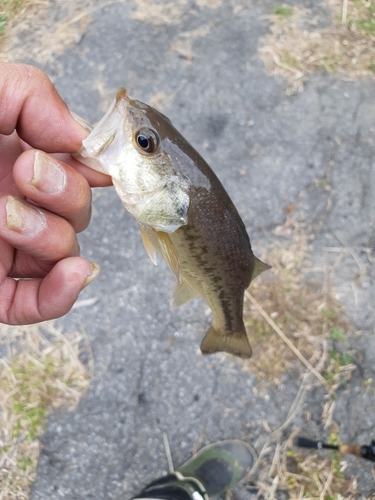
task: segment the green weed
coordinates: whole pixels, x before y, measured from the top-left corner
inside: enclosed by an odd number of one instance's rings
[[[279,5],[281,6],[276,6],[273,10],[273,14],[282,17],[287,18],[292,16],[293,12],[292,8],[289,7],[284,5]]]
[[[338,365],[339,367],[343,367],[349,365],[352,361],[352,357],[350,354],[346,353],[341,353],[335,350],[331,350],[329,354],[330,359],[335,361]]]
[[[287,51],[284,55],[284,56],[282,59],[282,63],[287,66],[290,67],[297,68],[299,65],[298,60],[292,55],[288,52]]]
[[[333,340],[340,341],[345,341],[347,340],[347,336],[342,329],[341,329],[337,327],[332,327],[330,330],[330,335]]]
[[[373,19],[362,19],[356,22],[356,24],[357,28],[369,34],[373,35],[375,32],[375,20]]]
[[[18,16],[22,13],[32,4],[32,0],[0,0],[0,37],[3,37],[6,33],[9,26],[14,20]]]

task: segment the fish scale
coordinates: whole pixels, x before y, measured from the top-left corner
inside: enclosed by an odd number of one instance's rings
[[[269,267],[254,256],[248,235],[242,220],[229,196],[213,171],[201,156],[174,127],[168,118],[150,106],[129,97],[126,90],[122,88],[118,92],[109,110],[84,141],[81,148],[75,156],[83,163],[96,170],[111,175],[114,185],[124,205],[135,217],[139,224],[144,245],[152,261],[156,264],[156,253],[160,254],[168,263],[176,277],[176,282],[172,296],[172,304],[178,307],[201,294],[213,312],[213,322],[201,344],[201,353],[208,354],[223,351],[245,358],[250,357],[252,353],[243,321],[244,292],[254,278]]]

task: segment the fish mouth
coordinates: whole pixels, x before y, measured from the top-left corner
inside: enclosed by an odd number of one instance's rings
[[[138,100],[133,99],[130,97],[128,92],[126,88],[122,87],[117,91],[115,98],[115,103],[114,107],[123,107],[124,105],[123,100],[126,103],[125,106],[141,110],[143,111],[149,108],[150,107],[146,104]]]
[[[129,95],[127,89],[123,87],[122,87],[117,91],[116,98],[116,103],[123,99],[128,101],[129,103]]]
[[[129,94],[126,88],[121,87],[116,94],[114,107],[126,107],[128,112],[132,116],[137,116],[139,120],[143,121],[143,117],[147,117],[147,112],[152,108],[143,102],[132,98]]]
[[[117,92],[108,110],[102,118],[93,128],[90,133],[82,142],[82,147],[73,155],[77,160],[96,171],[109,175],[111,175],[111,165],[114,159],[119,157],[126,144],[134,140],[134,135],[136,131],[144,127],[152,128],[147,114],[148,106],[140,101],[131,99],[126,88],[121,87]]]
[[[129,106],[129,100],[127,92],[125,88],[120,88],[107,111],[100,121],[96,123],[89,135],[82,141],[82,146],[73,156],[82,163],[96,171],[109,175],[109,159],[110,154],[109,147],[112,143],[116,150],[120,150],[121,142],[124,138],[122,125],[124,121],[124,117]]]

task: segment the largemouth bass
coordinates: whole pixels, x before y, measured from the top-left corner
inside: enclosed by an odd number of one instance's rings
[[[248,359],[252,353],[243,321],[244,292],[254,278],[269,267],[254,256],[245,227],[233,203],[219,180],[206,162],[175,128],[167,117],[150,106],[129,97],[125,89],[121,88],[107,113],[84,141],[76,156],[81,162],[96,170],[110,175],[118,194],[127,210],[137,219],[144,245],[152,261],[156,264],[156,252],[168,262],[176,278],[172,299],[173,306],[179,306],[202,294],[212,311],[213,321],[201,344],[201,351],[205,354],[223,351]]]

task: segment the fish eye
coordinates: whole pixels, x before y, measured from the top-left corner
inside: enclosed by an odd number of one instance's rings
[[[154,131],[150,129],[144,128],[136,132],[135,139],[136,145],[140,148],[142,152],[149,153],[154,153],[157,149],[159,145],[160,141],[158,134]]]

